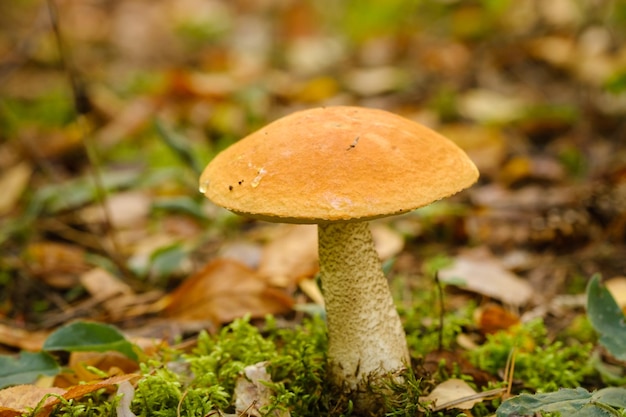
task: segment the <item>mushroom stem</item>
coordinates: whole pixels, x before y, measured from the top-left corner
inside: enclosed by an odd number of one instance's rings
[[[337,386],[345,386],[352,391],[358,388],[367,378],[401,370],[409,364],[409,356],[405,333],[393,301],[386,278],[383,274],[379,257],[375,250],[371,232],[367,222],[320,224],[318,229],[319,237],[319,254],[322,285],[326,307],[329,338],[329,371],[331,379]]]

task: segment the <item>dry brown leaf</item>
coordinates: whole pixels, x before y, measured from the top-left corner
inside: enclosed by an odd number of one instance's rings
[[[263,251],[262,246],[258,243],[249,241],[249,239],[239,239],[229,242],[225,242],[220,249],[217,256],[221,258],[234,260],[242,263],[253,269],[257,269],[260,263]]]
[[[506,154],[506,139],[501,129],[487,126],[472,124],[447,124],[438,129],[438,132],[452,140],[464,150],[466,151],[481,173],[481,177],[489,176],[493,176],[498,173]]]
[[[533,289],[527,282],[503,267],[501,262],[485,248],[477,248],[463,253],[455,259],[452,266],[439,270],[439,276],[442,281],[450,284],[457,285],[464,289],[484,295],[512,306],[521,306],[529,302],[533,294]]]
[[[131,287],[109,272],[101,268],[95,268],[82,274],[80,278],[80,282],[91,295],[97,299],[106,300],[118,295],[126,295],[134,293]]]
[[[476,391],[464,381],[459,379],[450,379],[438,385],[428,396],[420,397],[420,402],[430,402],[429,407],[433,410],[449,409],[453,408],[467,410],[471,409],[474,405],[483,401],[481,398],[462,401],[464,398],[476,395]]]
[[[113,194],[108,197],[106,203],[107,207],[107,211],[110,216],[109,220],[115,229],[126,228],[135,228],[142,225],[147,220],[152,200],[147,193],[140,191],[131,191],[127,192]],[[87,207],[81,211],[81,217],[87,223],[91,224],[104,222],[105,217],[105,213],[100,203],[92,206]]]
[[[0,323],[0,344],[32,352],[40,350],[44,343],[50,332],[41,330],[37,331],[31,331],[20,328],[10,326]]]
[[[288,288],[300,283],[304,279],[313,277],[318,271],[317,225],[302,225],[286,224],[275,228],[269,242],[264,246],[258,270],[260,275],[268,280],[273,285]],[[404,246],[404,241],[401,235],[383,223],[372,223],[371,229],[376,249],[381,259],[388,259],[398,254]]]
[[[513,184],[520,183],[525,180],[538,180],[546,182],[550,181],[555,182],[561,181],[565,178],[566,174],[562,165],[556,159],[543,156],[536,156],[532,157],[522,156],[515,156],[508,161],[500,169],[498,180],[508,186]]]
[[[337,80],[334,77],[322,76],[313,78],[297,86],[297,91],[294,92],[293,99],[297,101],[314,103],[315,102],[320,102],[330,98],[338,93],[339,87]]]
[[[530,40],[527,45],[527,50],[533,58],[544,61],[555,67],[567,69],[571,67],[576,59],[576,46],[574,41],[571,37],[548,35],[550,36],[537,37]]]
[[[307,279],[300,281],[299,286],[300,290],[307,296],[316,304],[323,306],[324,304],[324,300],[322,292],[317,282],[313,279]]]
[[[95,139],[98,143],[108,147],[115,145],[125,138],[132,137],[138,131],[149,123],[154,116],[158,101],[151,98],[142,97],[136,98],[128,103],[121,103],[117,100],[107,100],[115,102],[108,104],[106,98],[100,98],[99,94],[94,94],[95,104],[102,110],[114,118],[105,126],[97,131]]]
[[[29,331],[22,328],[17,328],[0,323],[0,344],[28,351],[39,351],[50,332],[48,331]]]
[[[124,381],[129,381],[140,376],[137,374],[126,374],[89,384],[84,384],[73,386],[66,390],[57,387],[43,388],[32,385],[20,385],[0,390],[0,417],[15,417],[19,416],[29,408],[35,408],[45,396],[52,394],[39,408],[39,412],[36,413],[37,417],[45,417],[49,415],[53,407],[61,401],[56,396],[60,396],[67,400],[80,398],[99,389],[112,387]]]
[[[13,209],[28,184],[33,170],[29,163],[25,162],[21,162],[6,170],[0,177],[0,190],[3,190],[0,194],[0,216],[7,213]]]
[[[235,405],[236,411],[240,415],[259,417],[266,415],[278,417],[290,417],[289,410],[275,410],[269,414],[262,413],[261,409],[269,404],[273,393],[266,383],[271,382],[271,375],[266,371],[267,362],[262,362],[245,367],[242,375],[236,381],[234,394],[236,399]]]
[[[345,82],[349,90],[363,96],[372,96],[391,92],[399,88],[406,83],[407,76],[404,71],[395,66],[381,66],[383,67],[365,68],[361,68],[353,70],[346,75]]]
[[[70,288],[78,285],[79,274],[85,272],[89,267],[85,260],[85,251],[79,246],[61,243],[43,242],[30,244],[25,251],[25,258],[28,263],[30,272],[36,277],[40,279],[49,285],[59,288]]]
[[[226,323],[248,314],[253,317],[262,317],[268,314],[277,314],[289,311],[293,305],[293,299],[283,291],[272,287],[255,271],[236,261],[227,259],[216,259],[208,264],[201,270],[190,277],[170,295],[165,300],[167,306],[164,312],[167,316],[181,320],[209,320],[216,324]]]
[[[479,331],[484,334],[491,334],[501,330],[504,330],[520,322],[519,316],[494,303],[490,303],[480,307],[475,311],[475,316],[478,328]]]
[[[54,386],[67,388],[76,385],[82,382],[88,382],[100,379],[101,377],[95,373],[90,371],[87,367],[94,367],[106,373],[111,376],[129,374],[136,372],[139,368],[137,362],[116,351],[109,351],[105,352],[71,352],[68,365],[68,370],[56,376]]]
[[[526,105],[522,97],[514,95],[507,95],[486,89],[476,89],[467,91],[459,100],[459,110],[463,116],[476,121],[486,123],[507,123],[519,117]]]
[[[618,276],[607,280],[604,283],[607,289],[611,294],[619,307],[626,311],[626,277],[622,276]]]
[[[381,260],[387,260],[399,254],[404,247],[404,239],[398,231],[392,229],[386,224],[373,222],[370,226],[371,231],[374,242],[375,248]]]
[[[209,100],[214,99],[222,99],[229,96],[240,87],[240,82],[228,73],[210,73],[192,72],[176,69],[171,71],[168,75],[169,86],[174,94],[182,96],[201,97]]]
[[[18,417],[29,408],[35,408],[45,396],[52,394],[40,405],[44,408],[56,402],[54,395],[61,395],[65,393],[64,389],[56,387],[40,387],[33,385],[19,385],[0,390],[0,417]]]
[[[139,306],[143,305],[147,307],[145,300],[146,294],[136,295],[130,286],[111,273],[101,268],[95,268],[81,275],[80,282],[84,286],[94,299],[102,302],[102,305],[111,317],[118,318],[123,317],[131,308],[135,309]]]
[[[267,279],[273,285],[287,288],[291,287],[304,278],[313,276],[318,270],[317,235],[317,225],[281,225],[275,236],[263,249],[260,264],[258,269],[259,275]]]
[[[81,152],[84,127],[81,123],[76,122],[61,128],[34,128],[28,129],[20,135],[20,141],[25,147],[27,151],[35,160],[65,158],[63,157],[75,156]]]

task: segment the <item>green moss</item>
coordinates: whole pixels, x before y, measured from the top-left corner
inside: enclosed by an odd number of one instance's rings
[[[110,399],[105,389],[93,392],[77,400],[68,400],[61,397],[57,397],[61,403],[53,411],[49,416],[53,417],[112,417],[116,416],[116,407],[118,403],[118,398],[114,397]]]
[[[137,385],[131,409],[139,417],[205,416],[215,412],[234,413],[234,395],[236,380],[247,366],[265,362],[272,381],[267,383],[272,393],[271,402],[262,411],[269,414],[272,410],[287,410],[295,417],[332,416],[353,416],[351,400],[328,384],[325,371],[327,346],[326,325],[322,318],[306,318],[297,327],[281,328],[275,319],[269,317],[261,328],[244,319],[236,320],[215,335],[200,333],[195,349],[188,353],[168,349],[141,364],[142,377]],[[592,345],[548,340],[546,329],[542,321],[533,321],[515,328],[489,336],[484,344],[469,354],[474,365],[495,375],[504,368],[511,350],[517,348],[515,380],[523,382],[525,388],[534,391],[553,391],[559,388],[579,386],[590,371],[587,361]],[[437,378],[426,380],[410,371],[405,371],[402,382],[390,378],[372,389],[373,394],[379,397],[386,415],[395,417],[420,415],[455,416],[453,411],[429,413],[418,400],[438,383]],[[414,357],[439,348],[439,328],[433,291],[421,292],[412,308],[401,310],[407,329],[409,344]],[[53,415],[58,416],[105,416],[115,412],[115,399],[111,400],[105,394],[62,404]],[[454,348],[456,336],[471,326],[472,307],[463,310],[446,313],[442,339],[444,348]],[[498,403],[479,404],[471,413],[476,416],[491,415]],[[468,379],[459,369],[453,370],[453,375],[441,375],[442,379],[449,377]]]
[[[169,361],[152,360],[142,365],[143,378],[138,384],[132,410],[139,416],[153,416],[176,417],[179,409],[182,416],[203,416],[214,410],[232,411],[233,395],[237,378],[247,366],[267,361],[272,382],[268,384],[274,393],[273,401],[266,411],[277,409],[290,410],[293,415],[310,416],[328,414],[329,408],[336,405],[325,382],[326,343],[325,324],[320,318],[306,319],[302,325],[294,329],[280,329],[271,317],[262,331],[244,319],[235,321],[214,337],[203,332],[199,337],[197,347],[192,353],[177,356],[174,351]]]
[[[470,358],[476,366],[495,375],[499,371],[504,369],[511,352],[515,349],[515,363],[514,376],[515,380],[523,381],[525,388],[540,392],[556,391],[560,388],[572,388],[580,386],[584,378],[592,372],[591,368],[588,363],[592,348],[592,344],[582,344],[573,342],[570,346],[561,341],[548,341],[546,328],[541,320],[534,320],[522,325],[487,336],[487,341],[469,354]]]

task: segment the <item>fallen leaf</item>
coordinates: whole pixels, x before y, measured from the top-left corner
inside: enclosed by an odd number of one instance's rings
[[[136,415],[131,411],[130,406],[134,397],[135,391],[133,385],[126,381],[122,381],[118,386],[117,395],[121,397],[118,404],[116,408],[116,413],[117,417],[136,417]]]
[[[258,270],[259,275],[267,279],[271,284],[286,288],[292,286],[304,278],[313,276],[318,271],[317,230],[317,225],[281,225],[271,241],[264,246]]]
[[[345,54],[345,48],[335,38],[318,36],[314,37],[305,36],[294,39],[288,46],[285,51],[285,56],[287,64],[292,73],[304,75],[322,73],[343,58]]]
[[[322,292],[317,283],[314,279],[305,279],[300,282],[299,285],[300,290],[305,294],[316,304],[322,306],[324,305],[324,300]]]
[[[147,220],[152,200],[147,193],[139,191],[131,191],[113,194],[107,197],[106,201],[107,213],[110,217],[111,226],[116,229],[125,228],[134,228],[140,226]],[[100,204],[98,203],[81,210],[80,214],[82,219],[89,224],[105,222],[105,212]]]
[[[76,245],[62,243],[44,242],[32,243],[26,248],[24,256],[26,262],[28,262],[30,272],[36,277],[47,284],[57,288],[71,288],[78,285],[79,275],[89,268],[85,259],[86,254],[84,249]]]
[[[60,403],[59,397],[69,400],[81,398],[88,394],[103,388],[109,388],[125,381],[129,381],[141,376],[137,374],[126,374],[87,384],[76,385],[66,390],[56,387],[43,388],[32,385],[21,385],[0,390],[0,417],[17,417],[31,409],[38,407],[37,417],[47,417],[50,413],[55,405]]]
[[[0,344],[28,351],[39,351],[50,332],[48,331],[29,331],[22,328],[7,325],[0,323]]]
[[[485,371],[478,368],[468,360],[466,350],[456,350],[452,351],[446,350],[435,350],[428,353],[424,356],[424,361],[423,366],[425,371],[431,375],[442,372],[450,374],[460,373],[466,376],[470,376],[472,380],[477,386],[484,387],[489,385],[498,381],[497,377]]]
[[[304,279],[313,277],[319,271],[318,260],[318,254],[317,225],[298,225],[288,224],[274,228],[269,242],[264,246],[258,270],[261,276],[268,279],[272,285],[288,288],[300,283]],[[371,230],[376,250],[382,260],[388,259],[396,255],[403,249],[404,241],[401,235],[383,223],[372,223]]]
[[[260,417],[265,415],[279,417],[290,417],[289,411],[284,410],[275,410],[269,414],[261,412],[261,409],[269,404],[274,394],[267,384],[271,381],[271,377],[267,371],[266,367],[269,362],[262,362],[245,367],[242,375],[237,378],[234,395],[236,399],[235,402],[236,412],[242,415]]]
[[[39,403],[43,409],[57,401],[55,395],[61,395],[65,393],[64,389],[56,387],[38,387],[34,385],[18,385],[1,390],[0,391],[0,417],[19,417],[30,408],[34,409]],[[45,396],[49,397],[43,400]]]
[[[347,88],[353,92],[362,96],[373,96],[391,92],[399,89],[406,83],[407,77],[404,71],[395,66],[381,66],[383,67],[365,68],[361,68],[353,70],[347,74],[345,81]]]
[[[452,409],[452,408],[468,410],[478,403],[482,402],[483,398],[465,399],[471,397],[477,394],[475,390],[464,381],[459,379],[449,379],[435,387],[429,395],[419,398],[420,402],[429,402],[428,407],[432,410]]]
[[[563,180],[566,176],[565,170],[561,163],[553,158],[545,156],[535,156],[533,157],[517,156],[512,158],[505,164],[500,169],[498,177],[499,181],[509,186],[526,181],[531,180],[545,182],[558,182]]]
[[[622,276],[618,276],[607,280],[604,283],[605,286],[615,300],[617,304],[620,308],[626,312],[626,277]]]
[[[305,102],[317,103],[330,98],[338,93],[340,86],[335,78],[327,76],[323,76],[319,77],[316,77],[303,83],[304,84],[298,86],[293,98],[298,101]]]
[[[444,282],[487,296],[511,306],[521,306],[529,302],[533,294],[533,290],[530,284],[503,267],[501,262],[484,248],[477,248],[462,254],[455,259],[452,265],[439,271],[439,278]]]
[[[122,281],[114,275],[102,268],[95,268],[82,274],[80,278],[80,282],[91,295],[96,298],[102,300],[106,300],[115,296],[132,294],[133,292],[129,285]]]
[[[387,224],[373,222],[370,227],[375,248],[381,260],[387,260],[399,254],[404,247],[404,240],[400,233],[392,229]]]
[[[107,351],[105,352],[71,352],[69,361],[67,365],[67,370],[61,374],[57,375],[55,382],[55,386],[66,387],[77,385],[81,382],[87,382],[97,380],[101,378],[101,376],[87,368],[91,367],[96,368],[110,376],[129,374],[135,372],[139,369],[138,363],[119,352],[113,351]]]
[[[137,295],[130,286],[111,273],[101,268],[94,268],[80,276],[80,282],[92,297],[94,301],[100,302],[111,318],[118,319],[124,317],[130,310],[142,306],[147,307],[144,301],[148,295],[147,293]]]
[[[26,129],[20,136],[21,143],[24,144],[27,151],[34,160],[53,159],[61,159],[66,157],[77,156],[81,150],[84,131],[83,127],[80,123],[74,122],[62,128],[34,128]]]
[[[221,247],[218,253],[218,257],[226,259],[231,259],[242,263],[253,269],[257,269],[261,261],[263,250],[260,244],[247,240],[242,239],[229,242],[225,242]]]
[[[502,162],[506,155],[506,138],[501,130],[493,127],[474,124],[447,124],[438,129],[439,133],[455,142],[460,147],[467,152],[470,158],[476,165],[482,177],[488,176],[492,177],[499,172]]]
[[[141,97],[133,99],[128,103],[117,100],[108,100],[102,97],[102,94],[93,94],[95,103],[100,105],[100,109],[104,109],[112,119],[109,123],[95,133],[94,141],[106,147],[111,147],[118,143],[126,138],[133,137],[138,131],[146,126],[152,120],[159,102],[149,97]],[[108,101],[111,103],[104,103]]]
[[[26,188],[30,179],[33,170],[29,163],[25,162],[21,162],[6,170],[0,177],[0,190],[3,190],[0,194],[0,216],[6,214],[13,209],[22,194]]]
[[[567,69],[571,67],[577,58],[576,54],[574,41],[569,37],[551,35],[547,36],[534,38],[529,41],[526,47],[530,55],[534,58],[544,61],[557,68]]]
[[[229,96],[235,92],[240,85],[238,80],[234,78],[232,74],[226,73],[208,73],[184,71],[180,69],[174,69],[168,75],[168,79],[172,93],[181,96],[201,97],[208,100],[215,99],[222,99]]]
[[[164,312],[166,316],[182,320],[209,320],[216,324],[226,323],[248,314],[254,317],[262,317],[268,314],[277,314],[289,311],[293,305],[293,299],[282,290],[270,286],[257,272],[238,262],[227,259],[216,259],[208,264],[201,270],[190,277],[170,295],[166,296],[165,302],[166,306]]]
[[[490,303],[480,307],[476,310],[475,314],[478,330],[484,334],[492,334],[498,331],[507,329],[512,326],[520,322],[519,316],[508,310],[494,303]]]
[[[517,119],[527,104],[521,97],[513,95],[506,95],[495,91],[484,89],[477,89],[466,92],[459,100],[459,110],[463,116],[479,122],[490,123],[507,123]]]

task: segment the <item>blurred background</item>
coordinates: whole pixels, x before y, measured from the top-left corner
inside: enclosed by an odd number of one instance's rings
[[[306,286],[315,277],[315,237],[299,230],[290,241],[265,225],[237,217],[213,206],[198,193],[197,177],[202,168],[219,150],[272,120],[300,108],[344,104],[384,108],[434,128],[464,148],[482,171],[479,184],[448,201],[380,223],[379,243],[395,261],[392,272],[412,288],[439,259],[466,256],[484,266],[495,262],[522,278],[536,292],[533,298],[505,301],[527,310],[559,294],[582,292],[591,273],[598,272],[611,279],[626,275],[626,2],[614,0],[385,0],[308,1],[286,0],[21,0],[0,2],[0,318],[13,326],[45,330],[79,316],[133,324],[140,317],[153,314],[223,323],[250,310],[231,299],[212,312],[192,310],[191,293],[200,293],[200,304],[220,292],[212,286],[182,290],[177,286],[216,260],[234,259],[265,284],[252,289],[242,271],[219,272],[217,280],[240,281],[260,313],[289,311],[294,303],[316,301],[317,291]],[[285,252],[295,254],[287,260],[267,261]],[[15,338],[0,342],[22,348]],[[266,269],[273,261],[284,270]]]

